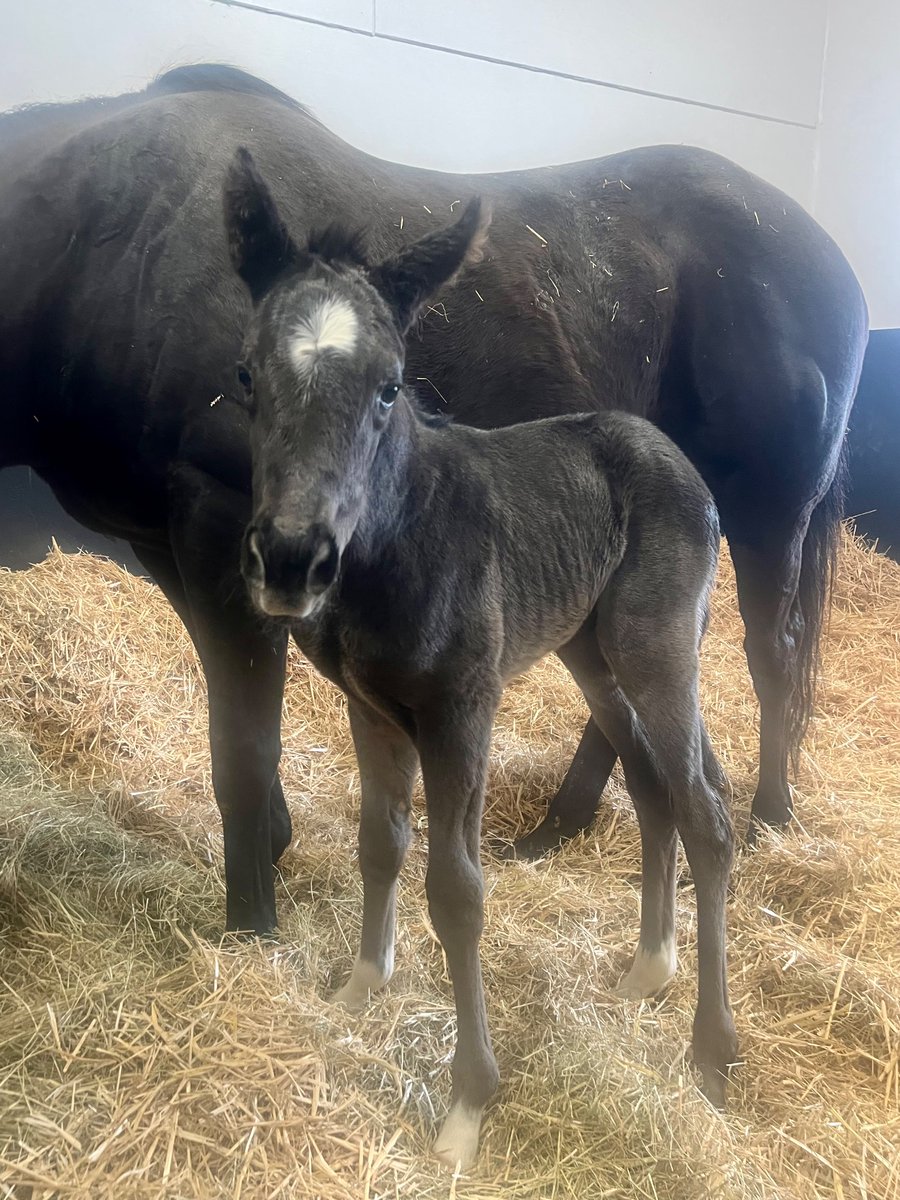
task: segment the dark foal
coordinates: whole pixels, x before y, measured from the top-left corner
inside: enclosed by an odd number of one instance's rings
[[[675,971],[676,833],[682,837],[694,878],[698,905],[699,979],[693,1048],[708,1096],[720,1105],[736,1045],[726,986],[725,907],[734,838],[720,790],[723,778],[706,736],[698,701],[698,655],[720,542],[717,515],[708,489],[685,457],[655,426],[627,414],[564,416],[493,432],[429,423],[403,393],[404,335],[421,307],[478,251],[487,225],[472,202],[454,227],[430,235],[377,266],[367,266],[356,240],[331,231],[297,248],[246,151],[241,151],[225,183],[225,215],[232,260],[255,302],[240,375],[250,406],[254,507],[243,550],[243,572],[257,609],[289,627],[311,661],[346,692],[361,778],[360,864],[365,888],[361,946],[350,978],[335,999],[357,1007],[393,973],[396,882],[408,842],[410,796],[418,763],[422,768],[429,824],[428,902],[431,918],[447,954],[459,1016],[452,1105],[434,1149],[443,1161],[469,1165],[476,1155],[482,1114],[499,1081],[487,1023],[479,960],[483,886],[478,844],[492,724],[504,682],[552,650],[558,652],[575,678],[599,727],[621,758],[640,824],[644,857],[640,945],[621,991],[646,997],[662,989]]]

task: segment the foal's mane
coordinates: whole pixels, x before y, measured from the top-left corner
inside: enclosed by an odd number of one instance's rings
[[[366,250],[366,231],[362,228],[352,229],[336,221],[323,228],[311,231],[308,237],[306,248],[307,253],[332,265],[344,265],[367,269],[372,266]]]

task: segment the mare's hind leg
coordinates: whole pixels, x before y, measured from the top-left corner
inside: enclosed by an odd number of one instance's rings
[[[725,910],[733,851],[733,835],[730,819],[721,796],[708,780],[709,766],[697,689],[698,663],[695,629],[689,619],[675,628],[663,627],[649,645],[616,634],[614,618],[610,629],[601,631],[600,650],[592,676],[584,671],[584,659],[576,665],[591,711],[622,759],[626,780],[639,812],[645,860],[653,872],[651,887],[643,897],[654,906],[645,932],[643,911],[640,946],[633,969],[623,982],[633,992],[665,974],[668,930],[674,927],[674,844],[672,823],[681,837],[692,872],[697,900],[699,977],[693,1036],[694,1058],[702,1074],[705,1094],[717,1105],[723,1105],[728,1067],[736,1058],[736,1040],[727,991]]]
[[[171,551],[158,546],[150,547],[133,543],[132,547],[138,559],[161,589],[184,624],[196,646],[195,626],[182,579]],[[272,862],[276,865],[290,843],[292,836],[291,820],[279,776],[276,771],[269,793],[269,812]]]
[[[594,720],[589,718],[574,758],[559,789],[551,801],[547,815],[535,829],[517,840],[508,856],[527,859],[537,858],[560,847],[564,843],[590,827],[597,813],[601,796],[616,761],[616,753]]]
[[[739,604],[746,631],[745,648],[748,664],[760,707],[760,751],[759,778],[751,809],[751,837],[755,823],[781,825],[789,823],[793,813],[792,795],[788,780],[788,764],[791,747],[790,715],[797,670],[797,646],[803,630],[798,594],[803,540],[807,524],[802,522],[780,534],[769,532],[759,537],[726,528],[737,582]]]
[[[358,701],[349,701],[350,720],[359,769],[362,795],[359,834],[359,858],[364,887],[363,918],[360,946],[350,978],[333,996],[333,1000],[355,1010],[363,1006],[372,992],[384,986],[393,974],[397,880],[409,842],[409,818],[412,791],[418,764],[416,749],[405,733]]]

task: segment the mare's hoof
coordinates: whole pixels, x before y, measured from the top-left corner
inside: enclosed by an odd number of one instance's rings
[[[792,824],[793,814],[789,811],[785,814],[780,814],[776,817],[761,817],[751,813],[745,841],[746,848],[753,849],[757,846],[761,834],[770,829],[782,831],[788,828]]]
[[[783,787],[758,789],[754,796],[746,841],[748,846],[752,848],[756,845],[760,834],[768,828],[783,829],[791,823],[793,818],[793,796],[788,784]]]
[[[502,849],[498,849],[498,857],[509,859],[535,860],[557,851],[569,840],[591,827],[593,816],[584,822],[552,815],[548,815],[536,828],[513,843],[503,843]]]
[[[223,938],[224,944],[256,942],[271,943],[277,941],[280,936],[276,925],[269,928],[255,929],[244,929],[226,928]]]

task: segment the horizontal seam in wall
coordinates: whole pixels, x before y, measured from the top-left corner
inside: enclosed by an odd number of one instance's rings
[[[244,9],[369,38],[433,51],[471,60],[607,89],[761,121],[773,124],[813,131],[817,130],[817,124],[764,114],[644,89],[508,59],[499,58],[415,39],[365,29],[345,24],[283,11],[246,0],[212,0],[216,4]]]

